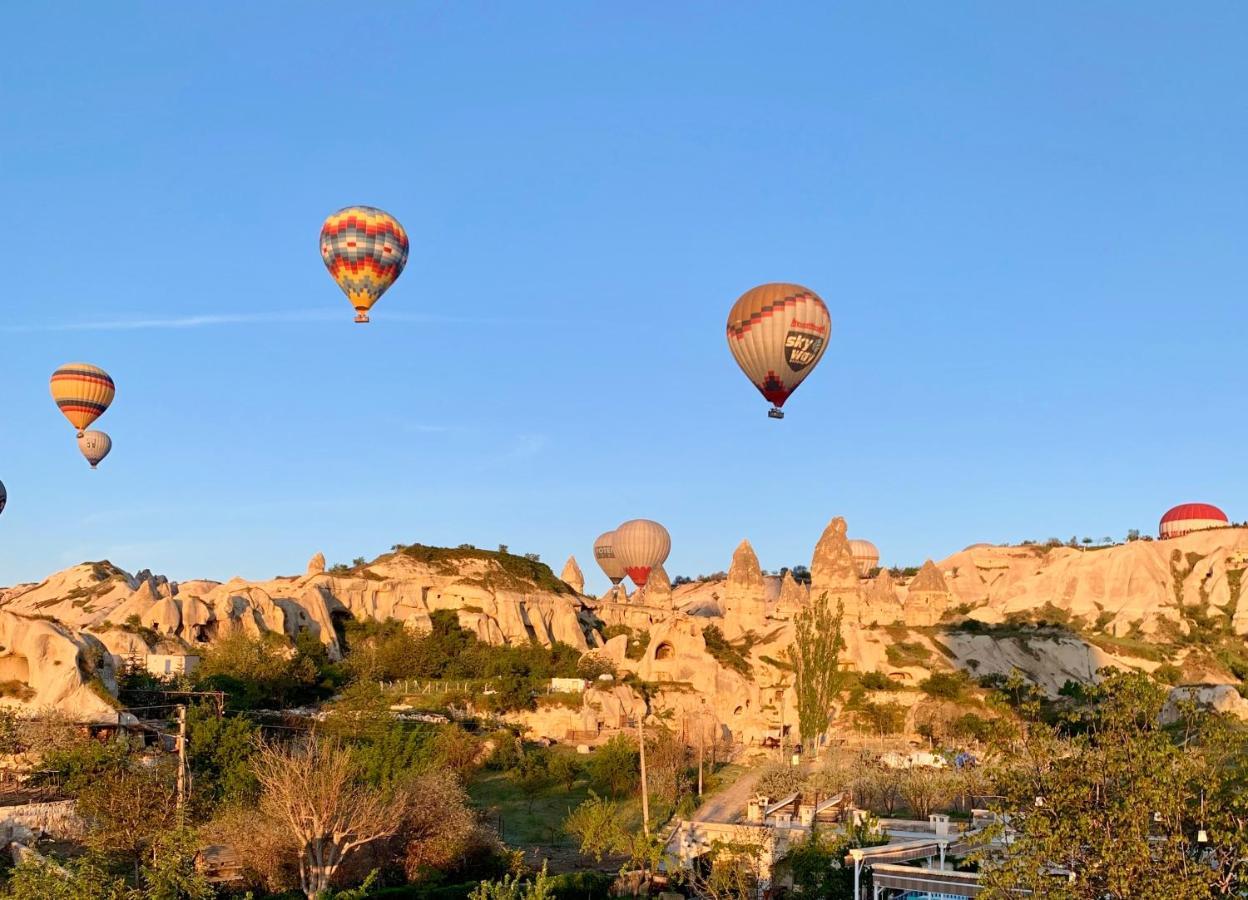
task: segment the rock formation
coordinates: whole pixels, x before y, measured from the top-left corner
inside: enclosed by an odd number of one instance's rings
[[[326,571],[326,559],[323,553],[317,552],[310,559],[306,569],[306,575],[310,577],[322,574]]]
[[[673,591],[669,577],[663,566],[659,565],[652,569],[642,594],[644,605],[664,609],[670,609],[673,604]]]
[[[845,520],[841,517],[834,517],[818,541],[812,558],[810,595],[815,598],[826,592],[830,603],[834,608],[838,602],[844,603],[845,619],[847,623],[860,624],[861,598],[858,570],[846,535],[847,529]]]
[[[107,692],[116,690],[114,660],[103,644],[93,636],[67,628],[58,623],[16,615],[7,611],[0,611],[0,705],[30,709],[51,709],[78,721],[117,721],[117,713],[107,698]]]
[[[758,558],[748,540],[743,540],[734,551],[725,586],[721,596],[721,605],[724,617],[729,626],[728,633],[733,635],[761,627],[766,613],[766,586]]]
[[[891,573],[886,569],[881,569],[878,575],[870,581],[864,592],[864,604],[862,614],[863,624],[874,625],[888,625],[903,621],[906,616]]]
[[[905,608],[905,623],[914,626],[929,626],[937,624],[950,607],[953,596],[939,568],[929,558],[908,586]]]
[[[790,618],[803,608],[809,600],[809,593],[806,586],[797,582],[790,571],[786,571],[781,580],[781,587],[776,606],[776,615],[785,618]]]
[[[583,593],[584,589],[584,575],[577,562],[574,556],[570,556],[564,566],[560,576],[561,580],[571,587],[578,594]]]

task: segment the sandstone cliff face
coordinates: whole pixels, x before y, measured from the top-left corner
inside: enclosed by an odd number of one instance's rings
[[[56,574],[38,585],[25,585],[0,593],[0,608],[23,615],[50,615],[74,629],[89,628],[111,646],[135,647],[134,624],[151,629],[163,638],[193,646],[238,631],[252,636],[274,631],[293,637],[302,631],[311,632],[324,643],[333,657],[340,653],[334,626],[335,616],[398,620],[418,629],[428,629],[432,610],[455,610],[464,626],[491,643],[563,642],[583,651],[592,643],[580,616],[586,609],[584,597],[546,573],[547,583],[541,586],[507,570],[489,554],[444,560],[415,558],[400,550],[347,574],[326,574],[310,563],[308,575],[252,583],[237,578],[228,582],[194,581],[175,586],[146,572],[133,577],[108,563],[87,563]]]
[[[1248,634],[1248,603],[1239,603],[1242,574],[1248,566],[1248,528],[1226,528],[1195,533],[1167,541],[1137,541],[1104,549],[1086,550],[1066,548],[973,546],[946,559],[939,565],[958,603],[970,603],[973,617],[990,623],[1043,608],[1046,603],[1087,623],[1098,624],[1114,635],[1123,635],[1134,629],[1151,636],[1167,625],[1185,630],[1183,609],[1201,609],[1230,614],[1235,633]]]
[[[0,610],[0,679],[6,689],[0,705],[29,710],[52,709],[75,720],[91,722],[116,722],[117,713],[98,691],[104,689],[116,692],[115,671],[112,658],[104,644],[92,636],[45,620],[28,618]],[[92,689],[93,678],[97,687]]]

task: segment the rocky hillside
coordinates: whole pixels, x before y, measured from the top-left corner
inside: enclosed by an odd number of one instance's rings
[[[847,660],[852,667],[913,684],[939,669],[958,668],[980,675],[1021,670],[1052,694],[1068,680],[1088,681],[1105,665],[1165,671],[1170,679],[1195,684],[1235,684],[1248,676],[1248,603],[1241,608],[1241,580],[1248,563],[1248,528],[1226,528],[1162,542],[1141,541],[1100,549],[976,546],[923,566],[908,577],[884,571],[863,579],[856,570],[842,518],[831,522],[813,549],[808,584],[765,573],[748,540],[736,547],[726,578],[673,586],[660,568],[645,591],[629,596],[621,588],[595,599],[583,594],[583,574],[571,558],[557,577],[542,563],[502,552],[403,545],[369,563],[326,570],[323,556],[316,554],[304,574],[261,581],[169,581],[146,570],[132,575],[106,562],[80,564],[37,583],[0,590],[0,702],[30,707],[57,706],[91,718],[106,717],[114,667],[126,655],[193,651],[227,634],[310,633],[339,655],[338,625],[347,618],[402,621],[414,629],[428,629],[432,611],[453,610],[463,626],[488,643],[561,643],[608,658],[618,670],[656,686],[653,704],[686,715],[712,713],[730,728],[752,736],[768,732],[792,697],[786,657],[796,613],[823,592],[845,609]],[[587,720],[598,714],[587,706],[573,714]]]

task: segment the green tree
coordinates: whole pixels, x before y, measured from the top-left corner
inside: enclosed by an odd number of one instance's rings
[[[1057,900],[1103,900],[1107,898],[1147,898],[1183,900],[1209,897],[1212,869],[1202,858],[1207,852],[1196,842],[1198,802],[1192,790],[1202,772],[1197,753],[1184,749],[1158,724],[1165,694],[1151,679],[1141,673],[1105,673],[1105,680],[1093,690],[1086,713],[1086,730],[1067,738],[1039,726],[1032,728],[1021,751],[1001,774],[998,791],[1004,795],[1010,839],[1004,852],[983,854],[984,898],[1012,898],[1021,890]],[[1054,877],[1054,871],[1071,873],[1072,878]]]
[[[639,777],[639,755],[636,741],[626,735],[616,734],[591,756],[588,767],[591,783],[596,791],[611,797],[619,798],[634,792],[637,788]]]
[[[49,860],[29,856],[13,868],[2,896],[8,900],[139,900],[123,879],[109,872],[104,862],[95,856],[89,855],[61,866]]]
[[[831,608],[825,591],[798,614],[794,621],[795,635],[788,655],[794,667],[799,726],[803,742],[812,749],[818,737],[826,732],[833,703],[843,686],[846,676],[840,662],[840,655],[845,645],[842,632],[843,603],[839,602],[834,613]]]
[[[153,846],[152,859],[142,868],[143,900],[209,900],[216,896],[216,891],[203,874],[197,870],[195,863],[198,846],[198,842],[194,833],[184,828],[178,828],[159,835]]]
[[[213,705],[197,704],[187,708],[187,757],[196,799],[199,804],[214,807],[219,804],[245,804],[254,802],[258,794],[258,784],[251,769],[250,760],[255,748],[257,728],[243,717],[219,717]]]

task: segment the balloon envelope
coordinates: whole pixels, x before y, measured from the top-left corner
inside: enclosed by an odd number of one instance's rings
[[[409,254],[409,241],[405,230],[394,217],[382,210],[366,206],[350,206],[331,214],[324,222],[320,237],[321,254],[327,269],[357,311],[355,322],[369,322],[368,311],[394,282],[404,269]]]
[[[730,350],[742,370],[768,401],[774,405],[773,413],[779,418],[779,410],[822,358],[831,329],[830,315],[823,301],[812,291],[799,285],[784,283],[770,283],[753,288],[738,299],[730,311],[727,323],[727,338]]]
[[[613,585],[617,585],[622,581],[626,574],[622,565],[615,556],[613,546],[613,538],[614,532],[606,532],[598,537],[594,544],[594,556],[599,566],[609,579]]]
[[[853,558],[861,576],[866,577],[870,571],[879,565],[879,552],[875,545],[869,541],[858,539],[850,539],[849,544]]]
[[[108,455],[112,448],[112,442],[109,434],[96,430],[88,430],[78,437],[78,447],[93,469]]]
[[[58,368],[51,377],[50,386],[52,396],[60,410],[80,434],[108,409],[115,395],[115,386],[111,377],[101,368],[85,363],[69,363]]]
[[[665,562],[670,552],[670,535],[662,525],[651,520],[635,519],[622,524],[613,532],[612,543],[614,554],[632,581],[639,587],[644,587],[653,568]]]

